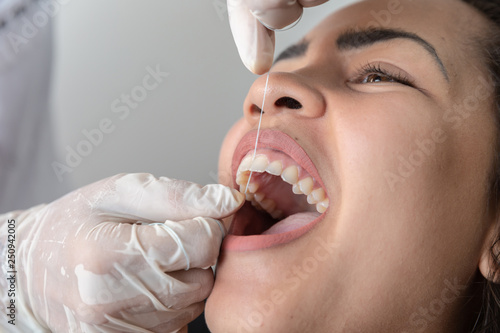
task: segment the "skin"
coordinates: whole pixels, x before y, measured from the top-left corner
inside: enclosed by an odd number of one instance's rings
[[[336,46],[336,38],[348,28],[366,28],[376,22],[372,13],[389,9],[387,0],[374,0],[358,3],[331,15],[304,38],[311,43],[305,56],[280,61],[272,68],[262,128],[279,129],[291,136],[302,146],[316,165],[330,200],[330,207],[324,220],[304,236],[288,244],[251,252],[223,252],[220,258],[215,286],[206,306],[206,319],[213,332],[465,332],[464,325],[472,319],[461,312],[473,291],[471,284],[482,274],[487,276],[490,265],[488,253],[497,221],[493,212],[487,208],[489,176],[492,164],[495,132],[491,92],[478,78],[487,79],[487,71],[474,45],[464,41],[476,31],[486,31],[486,19],[458,0],[436,0],[400,1],[399,13],[391,15],[382,27],[403,29],[417,34],[434,46],[449,75],[449,83],[431,55],[417,43],[402,39],[381,42],[361,49],[340,51]],[[244,117],[230,130],[222,147],[220,162],[221,181],[231,186],[230,165],[234,149],[243,135],[257,127],[259,114],[253,106],[260,106],[266,77],[260,77],[253,84],[244,103]],[[379,83],[372,74],[359,75],[359,68],[371,62],[393,73],[400,73],[414,81],[415,88],[385,78]],[[272,102],[283,96],[294,97],[304,106],[299,110],[276,107]],[[420,156],[418,165],[405,171],[401,159],[410,163],[411,154]],[[434,142],[426,153],[416,142]],[[472,105],[468,113],[463,105]]]

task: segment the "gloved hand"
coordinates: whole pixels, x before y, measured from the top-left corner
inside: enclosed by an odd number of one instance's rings
[[[301,16],[303,11],[303,7],[311,7],[319,5],[329,0],[227,0],[229,20],[234,39],[236,43],[240,57],[247,68],[255,74],[262,74],[266,72],[271,68],[274,56],[275,38],[274,31],[267,28],[277,29],[281,29],[297,21]]]
[[[243,203],[244,197],[238,192],[221,185],[208,185],[204,187],[184,181],[161,178],[157,179],[148,174],[122,174],[103,180],[73,192],[50,204],[36,207],[28,211],[0,215],[0,244],[2,268],[5,275],[7,259],[6,238],[8,220],[15,220],[15,259],[17,278],[15,303],[17,311],[15,327],[5,322],[8,284],[4,275],[0,280],[3,318],[0,325],[14,332],[177,332],[187,332],[186,325],[202,312],[204,305],[203,301],[209,294],[213,285],[213,272],[209,267],[215,265],[224,231],[223,226],[216,220],[234,213]]]

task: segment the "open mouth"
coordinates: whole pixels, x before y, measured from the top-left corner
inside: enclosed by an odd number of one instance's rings
[[[251,250],[268,247],[290,241],[303,235],[319,221],[329,207],[329,200],[314,164],[302,148],[290,136],[278,131],[266,130],[261,132],[258,148],[254,156],[253,146],[255,142],[256,133],[251,132],[242,139],[236,150],[233,160],[233,175],[235,175],[235,185],[246,197],[247,203],[235,214],[224,245],[224,249],[241,250]]]

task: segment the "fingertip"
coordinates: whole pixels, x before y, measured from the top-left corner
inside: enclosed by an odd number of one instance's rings
[[[215,235],[214,234],[215,231],[220,230],[221,234],[220,233],[220,238],[216,238],[221,242],[222,242],[222,240],[225,236],[226,232],[226,228],[225,227],[220,220],[214,218],[208,217],[197,217],[192,220],[198,220],[200,224],[206,226],[207,234],[211,235]]]
[[[220,229],[222,234],[222,238],[226,237],[227,231],[224,225],[221,221],[217,220],[214,220],[219,226]]]
[[[256,75],[262,75],[268,72],[270,69],[272,65],[272,60],[269,64],[268,60],[265,64],[264,61],[259,61],[259,59],[253,59],[250,61],[243,61],[246,68]]]
[[[243,204],[245,201],[245,195],[239,191],[235,189],[231,189],[232,195],[233,193],[234,198],[238,204],[238,208],[240,208]]]
[[[202,196],[201,200],[207,200],[209,201],[204,203],[211,203],[206,207],[210,207],[205,214],[197,214],[200,216],[207,216],[218,219],[226,217],[232,214],[242,206],[245,200],[245,196],[237,190],[221,184],[211,184],[203,187],[201,192]]]
[[[266,42],[267,46],[265,47],[261,44],[260,51],[256,52],[242,52],[242,59],[245,66],[253,73],[258,75],[262,75],[270,71],[273,64],[274,58],[274,38],[270,38]],[[274,35],[274,31],[270,33]]]

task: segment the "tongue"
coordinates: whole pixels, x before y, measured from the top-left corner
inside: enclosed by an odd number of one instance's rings
[[[320,213],[316,212],[301,212],[303,213],[298,213],[291,215],[275,224],[270,228],[261,234],[263,235],[278,234],[287,232],[298,229],[308,224],[321,215]]]

